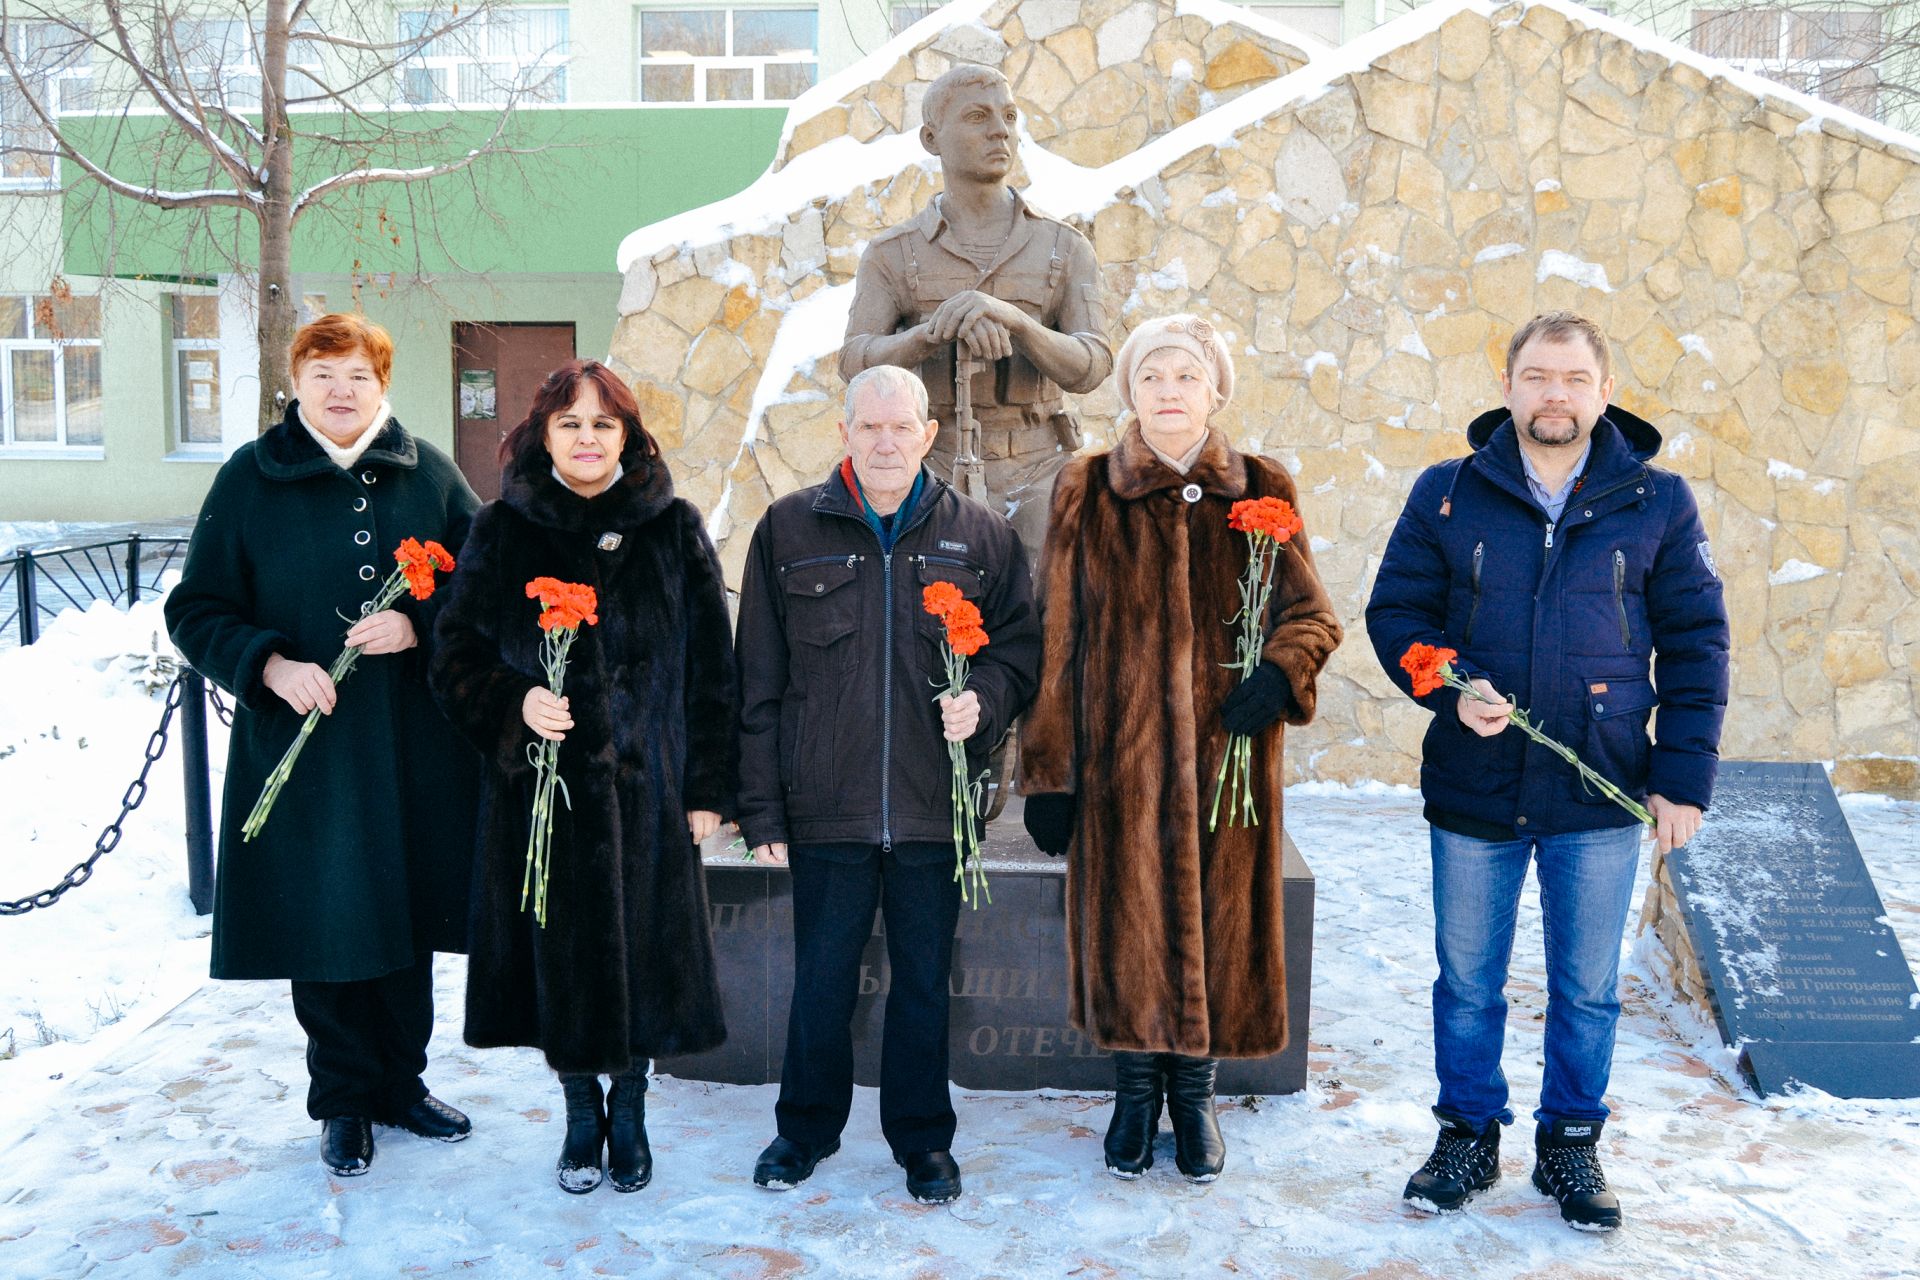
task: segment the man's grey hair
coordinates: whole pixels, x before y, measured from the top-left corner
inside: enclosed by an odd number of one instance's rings
[[[892,365],[874,365],[854,376],[846,385],[843,411],[845,423],[850,427],[857,423],[856,402],[861,393],[870,388],[878,394],[884,395],[905,391],[911,395],[915,408],[917,421],[924,425],[928,419],[929,411],[928,393],[922,380],[912,370]]]
[[[950,69],[934,81],[925,94],[922,105],[923,125],[937,133],[943,117],[955,98],[965,89],[1003,87],[1011,93],[1011,86],[1006,76],[996,68],[973,64],[961,64]]]

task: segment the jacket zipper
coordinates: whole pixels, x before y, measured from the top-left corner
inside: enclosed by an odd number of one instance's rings
[[[883,552],[883,720],[881,805],[882,809],[882,850],[889,853],[892,849],[890,822],[890,770],[892,711],[893,706],[891,676],[893,645],[893,619],[892,614],[893,582],[891,569],[893,552]]]
[[[784,573],[824,563],[843,563],[850,568],[854,567],[862,557],[857,553],[851,553],[845,556],[835,555],[813,556],[796,561],[781,567],[780,571]]]
[[[984,582],[987,575],[984,569],[971,563],[955,558],[921,554],[913,556],[909,556],[909,560],[925,564],[936,564],[954,567],[971,573]]]
[[[1472,596],[1469,616],[1465,629],[1463,643],[1471,645],[1477,613],[1481,600],[1482,575],[1484,556],[1484,541],[1476,543],[1472,556],[1471,576]]]
[[[1606,490],[1594,494],[1585,500],[1587,504],[1596,504],[1631,485],[1645,485],[1645,470],[1640,474],[1626,479]],[[1554,557],[1550,554],[1544,558],[1537,583],[1543,585],[1553,566]],[[1555,545],[1554,540],[1555,522],[1549,520],[1545,527],[1545,547],[1550,553]]]
[[[883,673],[881,806],[882,810],[882,850],[892,852],[890,821],[890,775],[893,693],[891,681],[894,623],[892,612],[893,588],[892,565],[894,552],[883,550]],[[942,492],[938,487],[921,499],[914,512],[916,519],[895,531],[894,542],[895,546],[929,517]],[[797,568],[804,564],[845,560],[850,566],[864,558],[856,553],[843,557],[838,555],[819,557],[794,563],[790,568]],[[862,517],[830,509],[822,512],[857,521],[871,532]]]
[[[1626,574],[1626,566],[1624,552],[1617,548],[1613,551],[1613,578],[1616,606],[1623,648],[1631,651],[1631,634],[1628,616],[1624,602],[1624,593]]]

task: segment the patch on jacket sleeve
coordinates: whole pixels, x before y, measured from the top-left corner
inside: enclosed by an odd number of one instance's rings
[[[1697,545],[1697,551],[1707,570],[1717,581],[1720,577],[1712,552],[1709,540],[1701,540]]]

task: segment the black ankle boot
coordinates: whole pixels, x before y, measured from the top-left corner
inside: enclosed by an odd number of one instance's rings
[[[1445,1213],[1461,1209],[1476,1194],[1493,1186],[1500,1178],[1500,1147],[1501,1125],[1497,1117],[1475,1125],[1454,1114],[1434,1110],[1442,1125],[1434,1148],[1422,1167],[1411,1176],[1403,1192],[1403,1201],[1420,1212]]]
[[[1624,1219],[1617,1195],[1609,1188],[1597,1154],[1597,1144],[1605,1122],[1596,1120],[1559,1120],[1536,1127],[1536,1164],[1531,1178],[1536,1189],[1558,1201],[1562,1218],[1576,1230],[1605,1233],[1617,1229]]]
[[[557,1180],[562,1190],[572,1194],[586,1194],[602,1182],[602,1150],[606,1138],[607,1122],[601,1085],[597,1076],[568,1074],[560,1076],[566,1103],[566,1132],[556,1169]]]
[[[608,1129],[607,1133],[608,1177],[617,1192],[635,1192],[647,1186],[652,1176],[653,1163],[645,1127],[646,1068],[644,1064],[627,1073],[613,1077],[607,1100]]]
[[[1217,1060],[1166,1054],[1167,1105],[1176,1141],[1176,1164],[1182,1174],[1193,1182],[1211,1182],[1224,1168],[1226,1149],[1214,1109],[1214,1092],[1217,1070]]]
[[[1136,1179],[1153,1164],[1153,1145],[1162,1111],[1163,1087],[1160,1055],[1117,1050],[1113,1055],[1116,1080],[1114,1108],[1104,1145],[1106,1167],[1111,1174],[1124,1179]]]

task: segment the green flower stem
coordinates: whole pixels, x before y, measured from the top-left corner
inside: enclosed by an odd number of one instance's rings
[[[1264,623],[1273,587],[1273,573],[1284,544],[1263,533],[1249,533],[1250,557],[1239,584],[1241,608],[1226,624],[1239,627],[1234,661],[1226,665],[1244,680],[1258,667],[1265,640]],[[1227,798],[1227,825],[1259,826],[1252,786],[1252,742],[1250,736],[1231,734],[1219,771],[1208,824],[1210,832],[1218,829],[1222,796]]]
[[[269,775],[242,828],[244,844],[263,831],[278,796],[291,776],[294,766],[323,715],[316,707],[307,714],[296,737]],[[403,566],[395,569],[383,582],[376,596],[361,609],[363,618],[387,609],[408,589]],[[360,646],[347,645],[328,668],[329,678],[337,688],[353,672],[361,652]]]
[[[537,774],[521,903],[524,911],[531,890],[535,918],[543,929],[547,923],[547,890],[550,876],[555,793],[570,808],[570,798],[560,776],[559,761],[560,742],[543,738],[530,754]],[[562,628],[545,632],[542,643],[543,662],[549,688],[556,698],[562,697],[569,651],[578,634],[578,628]]]
[[[980,843],[978,815],[982,804],[985,773],[978,779],[969,779],[965,741],[947,743],[952,770],[950,792],[956,860],[954,879],[961,884],[963,901],[976,911],[983,901],[991,903]],[[946,666],[947,685],[937,697],[957,697],[964,693],[969,665],[966,657],[956,653],[942,640],[942,651]]]
[[[1509,700],[1488,697],[1458,676],[1450,664],[1441,668],[1440,676],[1444,684],[1484,703],[1511,708],[1510,723],[1536,742],[1553,752],[1575,768],[1586,782],[1650,827],[1656,826],[1655,819],[1646,808],[1588,765],[1570,748],[1550,737],[1533,725],[1526,712]]]

